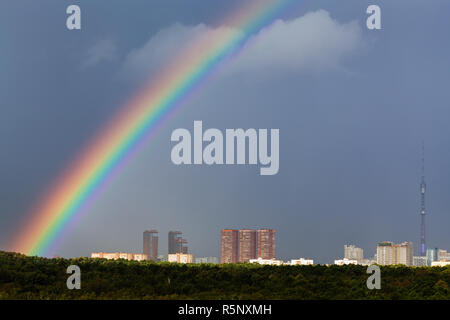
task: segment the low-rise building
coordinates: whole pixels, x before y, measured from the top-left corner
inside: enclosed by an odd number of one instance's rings
[[[447,250],[439,249],[437,253],[437,260],[450,260],[450,252],[447,252]]]
[[[357,265],[358,263],[358,261],[357,260],[344,258],[344,259],[339,260],[335,260],[334,263],[336,265],[351,265],[349,264]]]
[[[433,261],[431,265],[433,267],[439,267],[450,266],[450,260],[440,260],[438,261]]]
[[[194,262],[194,258],[192,254],[176,253],[174,254],[169,254],[168,257],[168,262],[183,263],[192,263]]]
[[[376,263],[376,256],[375,259],[363,259],[361,263],[361,265],[365,266],[369,266]]]
[[[298,259],[292,259],[290,262],[291,265],[313,265],[314,263],[312,259],[307,259],[302,258]]]
[[[259,258],[257,259],[250,259],[249,262],[252,263],[257,263],[263,265],[280,265],[284,264],[283,261],[274,259],[267,259]]]
[[[217,264],[218,262],[218,258],[216,257],[199,257],[194,259],[196,264],[207,263]]]
[[[427,257],[425,256],[413,256],[413,266],[419,267],[426,266],[428,265],[427,261]]]
[[[110,260],[116,260],[121,259],[139,261],[147,260],[148,258],[146,254],[134,253],[114,252],[116,253],[94,252],[96,253],[91,253],[91,258],[102,258]]]

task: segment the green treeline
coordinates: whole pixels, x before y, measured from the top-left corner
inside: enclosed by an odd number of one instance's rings
[[[239,264],[217,265],[208,264],[196,265],[128,261],[122,260],[114,261],[102,259],[79,258],[73,259],[29,257],[19,254],[0,251],[0,299],[450,299],[450,267],[415,267],[397,266],[381,267],[381,290],[368,290],[366,286],[367,279],[370,275],[366,274],[367,267],[351,265],[345,266],[265,266],[253,264]],[[66,281],[69,276],[66,272],[68,265],[78,265],[81,270],[81,290],[67,290]]]

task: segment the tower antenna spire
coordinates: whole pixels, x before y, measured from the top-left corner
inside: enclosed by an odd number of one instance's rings
[[[426,253],[425,229],[425,217],[426,213],[425,206],[425,194],[426,190],[425,175],[425,148],[423,140],[422,142],[422,170],[420,187],[421,201],[421,209],[420,213],[421,219],[421,232],[420,251],[420,255],[425,257]]]

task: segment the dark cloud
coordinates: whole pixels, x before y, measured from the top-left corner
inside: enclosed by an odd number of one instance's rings
[[[364,248],[366,255],[374,255],[376,242],[384,240],[417,242],[419,238],[419,196],[420,144],[425,139],[427,154],[427,218],[428,244],[450,249],[448,231],[450,202],[447,195],[450,190],[449,120],[450,45],[448,38],[450,4],[446,1],[379,1],[383,11],[383,29],[377,32],[365,30],[365,1],[350,0],[337,6],[332,1],[318,1],[308,7],[310,14],[303,16],[305,7],[294,10],[281,20],[254,37],[254,43],[190,99],[110,185],[61,244],[57,253],[64,256],[86,255],[95,250],[141,250],[141,232],[151,227],[161,231],[161,251],[165,254],[167,230],[183,230],[193,252],[199,256],[218,256],[220,228],[273,227],[277,229],[277,250],[280,258],[312,257],[319,262],[330,262],[343,255],[343,244],[353,243]],[[0,247],[5,248],[12,233],[20,232],[20,224],[26,212],[42,192],[98,130],[134,93],[139,85],[136,79],[158,70],[184,42],[199,33],[227,30],[215,22],[239,2],[181,1],[112,1],[104,2],[80,1],[87,27],[79,34],[64,30],[65,4],[59,1],[7,1],[0,3],[0,30],[8,30],[1,44],[0,109]],[[256,167],[224,166],[174,166],[170,160],[170,133],[180,126],[192,130],[193,120],[202,120],[205,128],[280,128],[280,172],[275,176],[261,178]]]

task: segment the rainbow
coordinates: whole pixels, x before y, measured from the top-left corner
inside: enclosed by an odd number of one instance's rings
[[[189,44],[183,51],[179,59],[175,59],[165,70],[146,85],[143,90],[123,107],[67,168],[32,209],[18,235],[12,244],[13,251],[21,252],[30,255],[43,255],[48,254],[49,249],[69,227],[71,223],[98,191],[137,149],[160,125],[181,103],[185,98],[217,69],[220,64],[237,52],[249,38],[253,34],[271,22],[284,8],[296,1],[292,0],[253,0],[224,21],[223,25],[229,25],[234,27],[212,39],[203,36]]]

